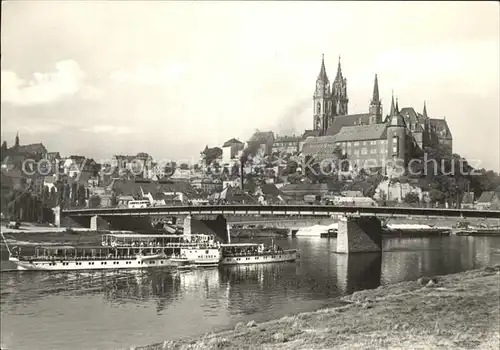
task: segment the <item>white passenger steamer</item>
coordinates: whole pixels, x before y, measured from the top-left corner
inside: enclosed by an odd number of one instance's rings
[[[212,266],[220,261],[220,246],[211,235],[163,235],[125,234],[105,234],[102,238],[102,246],[85,246],[53,245],[36,247],[26,254],[27,248],[16,247],[10,248],[4,238],[9,254],[9,260],[16,265],[18,270],[55,270],[59,271],[78,270],[138,269],[176,265],[176,261],[199,266]]]
[[[291,262],[296,261],[298,253],[296,249],[292,249],[284,250],[274,245],[274,239],[271,246],[267,247],[263,244],[253,243],[235,243],[221,244],[222,257],[220,265],[233,265],[254,264],[258,264],[282,262]]]

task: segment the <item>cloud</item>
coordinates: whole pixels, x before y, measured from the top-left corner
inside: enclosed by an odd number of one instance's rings
[[[35,72],[30,80],[26,81],[21,78],[13,71],[1,71],[1,101],[5,103],[9,103],[13,105],[22,106],[46,104],[57,102],[67,97],[73,96],[80,92],[84,86],[84,80],[85,74],[78,64],[78,63],[72,60],[64,60],[56,63],[55,67],[55,71],[44,73]],[[90,94],[90,88],[86,88],[86,93],[83,97],[88,96],[94,98],[99,95],[94,88]]]
[[[143,64],[132,70],[116,70],[110,73],[110,79],[116,83],[131,83],[145,86],[168,85],[177,82],[179,78],[183,75],[186,70],[185,66],[176,62],[170,62],[156,67]]]
[[[132,133],[132,130],[126,127],[118,127],[110,125],[94,125],[94,126],[87,128],[83,128],[82,131],[87,132],[99,134],[103,133],[114,134],[128,134]]]

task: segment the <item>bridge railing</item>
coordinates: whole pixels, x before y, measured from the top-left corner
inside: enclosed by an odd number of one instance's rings
[[[375,206],[379,207],[402,208],[424,208],[447,209],[443,207],[435,207],[428,205],[419,205],[415,204],[409,205],[402,203],[398,205],[392,205],[356,203],[352,205],[348,203],[328,204],[307,203],[302,201],[293,201],[295,202],[283,203],[256,204],[252,204],[259,207],[269,207],[273,206],[282,207],[297,206],[322,207],[326,206],[331,207],[371,207]],[[159,208],[182,207],[194,207],[194,208],[210,206],[242,206],[253,205],[251,204],[229,203],[222,204],[185,204],[179,203],[164,205],[155,205],[147,207],[149,208]],[[72,206],[63,208],[64,211],[80,210],[85,209],[134,209],[122,204],[118,205],[113,205],[93,207],[93,208],[85,206]]]
[[[418,216],[467,217],[500,218],[500,211],[465,209],[447,209],[425,208],[399,207],[346,206],[322,205],[266,205],[244,204],[236,204],[232,205],[215,205],[193,206],[161,206],[142,208],[91,208],[72,210],[63,210],[63,214],[68,215],[138,215],[187,214],[191,213],[204,214],[232,214],[245,213],[249,214],[294,215],[313,215],[317,214],[322,215],[338,214],[391,215],[404,215],[409,216],[414,215]]]

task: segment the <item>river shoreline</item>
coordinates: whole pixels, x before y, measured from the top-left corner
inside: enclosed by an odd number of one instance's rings
[[[210,334],[187,340],[171,341],[135,348],[145,350],[172,349],[312,349],[339,348],[347,349],[358,348],[411,348],[498,349],[500,345],[500,335],[498,327],[500,323],[500,265],[477,270],[473,270],[451,275],[441,276],[384,286],[371,290],[365,290],[340,298],[347,305],[304,313],[258,324],[252,321],[245,325],[239,324],[231,330]]]

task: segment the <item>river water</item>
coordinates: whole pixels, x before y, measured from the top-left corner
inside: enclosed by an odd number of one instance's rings
[[[300,262],[243,267],[231,267],[190,271],[159,270],[118,272],[2,272],[0,276],[1,294],[1,349],[29,349],[128,349],[133,345],[144,345],[165,340],[201,335],[207,332],[231,328],[239,322],[264,321],[295,313],[338,304],[338,297],[362,289],[428,276],[453,273],[500,263],[500,237],[450,237],[429,238],[389,238],[384,240],[382,254],[340,255],[335,253],[336,239],[302,237],[276,241],[282,248],[295,247],[301,250]],[[2,251],[2,260],[7,257]],[[2,268],[8,265],[4,260]]]

